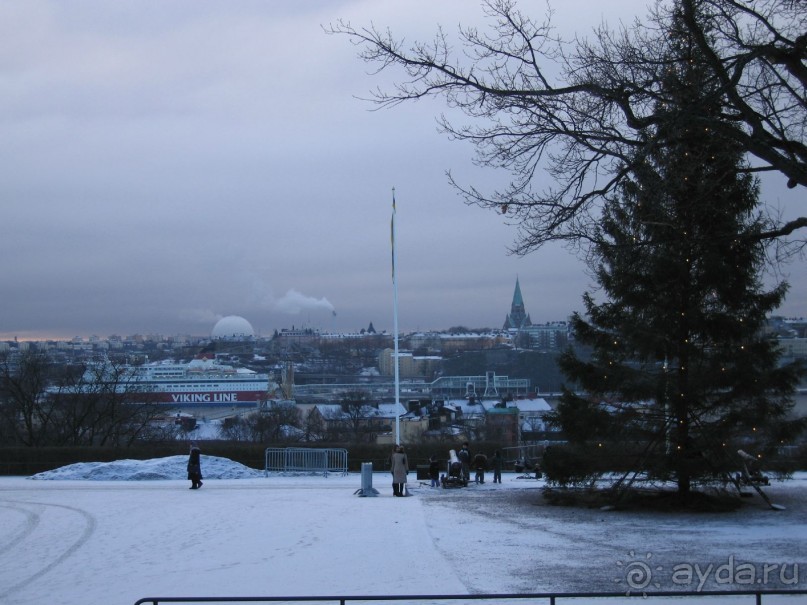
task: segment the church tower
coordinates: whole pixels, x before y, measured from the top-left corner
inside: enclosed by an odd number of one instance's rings
[[[532,325],[529,315],[526,312],[520,288],[520,284],[518,278],[517,279],[510,312],[506,317],[503,327],[504,330],[518,330]]]

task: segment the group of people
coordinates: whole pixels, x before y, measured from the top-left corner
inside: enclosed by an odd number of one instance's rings
[[[399,497],[406,496],[406,484],[409,468],[408,459],[404,447],[399,444],[394,447],[390,460],[390,467],[392,479],[393,496]],[[470,481],[470,470],[472,466],[475,470],[475,480],[477,484],[484,484],[488,461],[487,456],[478,452],[472,459],[469,449],[469,445],[466,441],[457,453],[457,458],[460,462],[462,467],[461,472],[466,481]],[[188,478],[191,482],[191,489],[198,489],[202,487],[201,452],[197,444],[192,441],[187,466]],[[431,455],[429,462],[429,474],[431,487],[440,487],[440,472],[439,461],[436,455]],[[501,483],[501,474],[503,462],[500,450],[496,450],[492,458],[493,483]]]
[[[485,484],[485,473],[488,467],[488,457],[481,452],[471,457],[468,442],[464,442],[457,456],[461,464],[463,476],[466,481],[470,481],[470,469],[473,468],[475,472],[475,483],[480,484]],[[503,466],[503,459],[500,450],[496,450],[492,458],[491,464],[493,472],[493,483],[501,483],[501,474]]]
[[[485,484],[485,473],[488,467],[488,457],[480,452],[471,458],[468,442],[465,442],[457,453],[457,458],[461,465],[461,474],[466,481],[470,481],[470,469],[475,468],[475,483],[480,484]],[[390,467],[392,475],[393,496],[406,496],[405,487],[409,466],[403,445],[395,445],[390,460]],[[430,487],[435,488],[440,486],[440,462],[435,454],[429,457],[429,471]],[[501,474],[504,461],[500,450],[496,450],[491,461],[494,483],[501,483]]]

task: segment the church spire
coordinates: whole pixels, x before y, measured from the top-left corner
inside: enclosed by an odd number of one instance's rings
[[[518,308],[524,309],[524,305],[520,287],[520,283],[518,277],[517,277],[513,299],[511,309]]]
[[[519,279],[517,278],[510,312],[507,316],[504,323],[503,329],[520,329],[532,325],[529,315],[526,313],[521,291]]]

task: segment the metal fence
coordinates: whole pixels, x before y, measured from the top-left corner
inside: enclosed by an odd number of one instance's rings
[[[290,448],[266,448],[265,453],[265,473],[266,477],[271,472],[290,474],[321,474],[326,477],[329,473],[338,473],[346,476],[348,469],[348,453],[346,449],[334,448]]]
[[[455,604],[487,601],[494,604],[505,603],[525,603],[531,605],[558,605],[562,602],[573,602],[581,605],[598,600],[605,604],[632,602],[638,597],[641,602],[650,601],[654,603],[672,602],[676,605],[695,603],[723,602],[719,597],[729,597],[732,604],[745,605],[791,605],[807,603],[807,590],[779,590],[757,591],[744,591],[658,592],[618,593],[553,593],[507,594],[439,595],[340,596],[251,597],[149,597],[138,600],[134,605],[158,605],[162,603],[245,603],[249,602],[272,603],[329,603],[343,605],[364,603],[393,602],[424,605],[451,602]]]

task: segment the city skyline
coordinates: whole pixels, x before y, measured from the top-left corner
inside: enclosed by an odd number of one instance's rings
[[[436,117],[448,111],[439,99],[377,111],[365,100],[372,89],[395,82],[395,74],[370,75],[346,37],[325,35],[325,27],[343,18],[357,26],[377,25],[410,42],[430,40],[440,24],[451,35],[459,25],[486,27],[480,3],[461,0],[396,2],[348,0],[303,3],[195,0],[61,3],[57,0],[0,4],[0,58],[4,66],[4,92],[0,100],[4,136],[0,141],[0,195],[3,200],[0,247],[0,340],[65,339],[114,334],[204,334],[224,315],[245,316],[260,335],[294,325],[314,325],[342,332],[356,332],[372,323],[378,331],[393,331],[389,225],[395,188],[399,331],[501,326],[518,278],[533,323],[557,321],[582,308],[582,295],[594,285],[580,258],[556,243],[523,258],[507,254],[518,232],[505,216],[466,205],[447,181],[446,170],[459,182],[487,190],[501,186],[508,175],[473,165],[473,148],[447,139],[437,130]],[[604,5],[587,0],[569,0],[554,7],[554,23],[564,36],[586,35],[603,20],[614,27],[646,15],[646,0],[619,0]],[[762,178],[761,200],[790,217],[798,214],[804,191],[786,189],[783,178],[770,173]],[[780,315],[807,316],[807,268],[801,259],[783,268],[792,286]],[[524,4],[521,9],[542,20],[544,7]]]
[[[0,342],[22,341],[27,342],[68,341],[77,341],[88,342],[95,339],[99,340],[145,338],[158,337],[162,339],[170,339],[178,337],[186,337],[203,340],[228,339],[224,337],[217,337],[213,333],[219,322],[208,327],[210,328],[204,333],[164,333],[152,330],[148,330],[141,332],[103,334],[96,332],[86,335],[76,335],[69,337],[13,338],[0,338]],[[261,339],[270,338],[276,333],[311,330],[324,335],[333,334],[358,334],[367,330],[371,327],[378,334],[392,335],[392,331],[385,329],[376,329],[372,321],[354,330],[330,330],[331,326],[307,324],[278,326],[269,333],[263,333],[254,329],[254,339]],[[503,327],[494,323],[475,326],[454,323],[443,328],[437,328],[426,330],[402,331],[401,336],[422,332],[431,332],[446,333],[456,328],[463,328],[469,331],[490,330],[491,332],[506,331]],[[561,319],[549,320],[536,325],[556,325],[568,322],[568,316]],[[251,325],[249,318],[240,316],[226,316],[222,319],[234,318],[238,320],[245,320]]]

